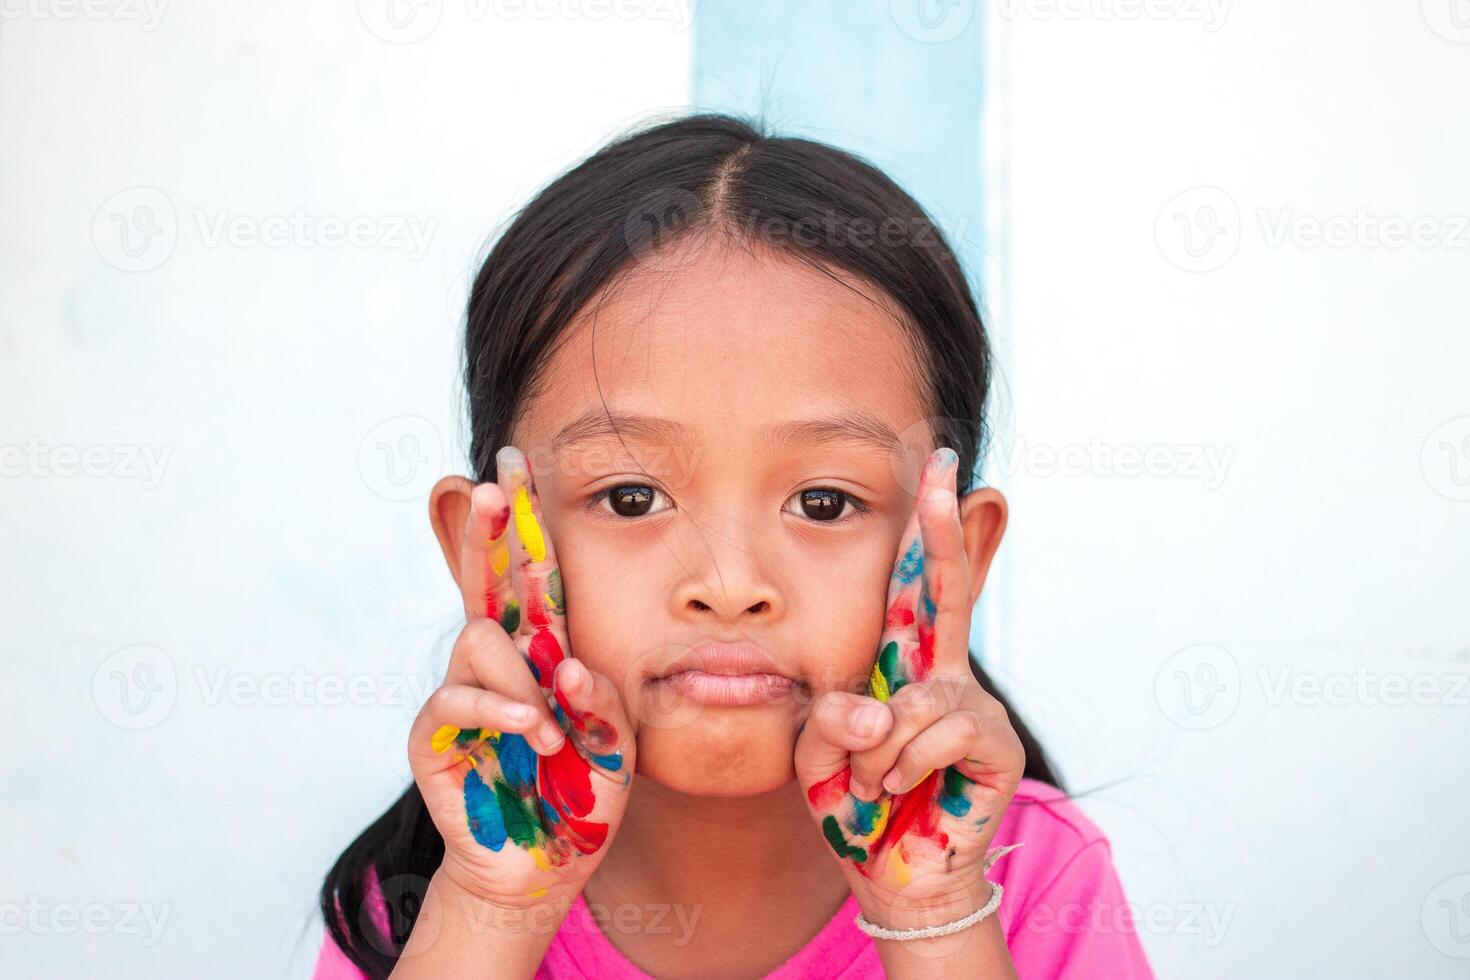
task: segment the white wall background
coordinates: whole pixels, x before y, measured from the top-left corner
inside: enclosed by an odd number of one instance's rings
[[[1131,18],[1128,3],[993,3],[1005,63],[995,95],[1004,111],[1000,229],[1010,238],[997,278],[1014,416],[992,478],[1012,499],[1000,657],[1028,715],[1038,719],[1071,784],[1107,831],[1161,977],[1461,977],[1470,969],[1470,824],[1465,819],[1470,738],[1470,605],[1465,598],[1470,537],[1470,217],[1470,129],[1456,103],[1470,88],[1470,15],[1434,0],[1227,2],[1218,21],[1203,2],[1160,3]],[[1312,228],[1335,229],[1361,211],[1384,225],[1350,233],[1344,246],[1312,245]],[[1151,474],[1117,475],[1129,448],[1163,447]],[[1192,454],[1210,450],[1229,465],[1197,473]],[[1421,244],[1397,245],[1412,220],[1423,219]],[[1274,235],[1284,220],[1297,230],[1283,243]]]
[[[52,8],[0,21],[0,445],[37,452],[4,478],[0,902],[31,904],[0,935],[0,972],[8,976],[305,976],[320,944],[311,899],[329,862],[410,779],[401,744],[417,703],[433,686],[441,641],[459,609],[429,533],[423,494],[443,471],[463,471],[456,316],[483,236],[545,182],[616,130],[658,109],[688,103],[688,23],[664,19],[555,21],[475,14],[488,8],[449,0],[434,30],[415,43],[387,43],[372,31],[405,39],[432,21],[433,3],[395,34],[381,16],[386,4],[170,4],[153,30],[121,16],[63,21]],[[293,231],[283,248],[259,243],[248,234],[299,208],[307,218],[364,219],[365,246]],[[133,259],[111,215],[172,229]],[[51,450],[104,446],[86,477]],[[163,462],[161,479],[126,464],[127,446],[153,450]],[[419,254],[393,221],[406,216],[432,233]],[[426,690],[400,690],[386,675],[416,671]],[[240,227],[234,242],[213,237],[223,217]]]
[[[0,898],[27,918],[0,935],[6,975],[305,975],[319,943],[311,902],[327,863],[407,782],[402,733],[430,685],[458,607],[425,522],[422,494],[439,473],[462,469],[456,318],[480,244],[517,203],[621,126],[689,100],[689,25],[674,2],[636,20],[536,19],[457,0],[421,5],[180,4],[75,18],[37,0],[0,18],[0,521],[4,544]],[[1470,832],[1464,819],[1468,705],[1452,685],[1470,669],[1464,563],[1470,544],[1467,298],[1470,135],[1457,108],[1470,82],[1470,35],[1438,0],[1158,3],[1136,19],[1111,3],[993,1],[984,20],[994,33],[991,288],[1010,401],[990,476],[1014,502],[994,606],[1000,671],[1106,831],[1160,976],[1462,976],[1470,952]],[[1377,219],[1425,219],[1424,244],[1390,248],[1355,230],[1347,247],[1312,246],[1299,236],[1362,209]],[[1155,475],[1116,476],[1128,449],[1159,446]],[[1078,475],[1049,474],[1046,453],[1096,452]],[[337,245],[319,220],[356,221],[359,244]],[[1393,677],[1429,690],[1429,704],[1394,703]],[[283,245],[252,239],[299,211]],[[1325,700],[1274,688],[1328,680]],[[1299,243],[1272,241],[1282,217],[1295,220]]]

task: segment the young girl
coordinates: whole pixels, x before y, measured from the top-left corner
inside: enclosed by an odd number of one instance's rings
[[[328,931],[317,977],[1150,977],[1103,834],[1062,792],[1042,750],[968,652],[970,617],[1007,522],[1003,495],[970,485],[983,443],[991,358],[978,310],[953,253],[919,205],[874,167],[820,142],[770,137],[727,115],[692,115],[620,138],[550,185],[512,223],[481,268],[469,299],[466,344],[474,480],[448,476],[430,494],[430,521],[463,597],[466,623],[451,652],[444,682],[418,713],[406,747],[416,783],[348,847],[328,874],[320,897]]]

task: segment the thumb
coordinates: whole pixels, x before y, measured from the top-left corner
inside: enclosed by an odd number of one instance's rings
[[[799,783],[805,790],[849,766],[850,754],[872,748],[885,738],[894,724],[893,712],[886,704],[874,698],[843,691],[829,691],[817,698],[797,739],[794,754],[794,766]]]
[[[561,851],[591,853],[599,850],[621,822],[636,761],[636,743],[623,705],[612,682],[571,657],[558,663],[553,673],[554,715],[568,737],[557,752],[539,758],[538,788],[553,835],[562,843]]]
[[[558,663],[553,675],[553,711],[558,723],[595,772],[607,777],[615,784],[625,786],[631,781],[636,743],[633,729],[616,686],[604,675],[592,671],[582,662],[570,657]]]

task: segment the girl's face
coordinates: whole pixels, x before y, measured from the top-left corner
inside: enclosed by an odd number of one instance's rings
[[[904,331],[868,289],[858,293],[798,260],[705,242],[649,258],[572,327],[524,408],[510,439],[529,459],[564,580],[571,654],[618,684],[638,733],[638,771],[674,789],[698,795],[751,795],[791,782],[795,738],[815,696],[834,687],[863,694],[881,631],[889,578],[932,433]],[[762,704],[732,706],[705,704],[658,680],[679,655],[705,640],[757,644],[794,683]]]

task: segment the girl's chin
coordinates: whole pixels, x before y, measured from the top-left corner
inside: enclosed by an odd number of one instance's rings
[[[690,767],[687,754],[675,752],[666,757],[645,759],[639,756],[638,775],[657,783],[666,790],[693,797],[742,798],[777,792],[795,784],[796,776],[788,756],[784,765],[760,766],[744,766],[736,770],[721,772],[699,767]]]
[[[685,726],[673,728],[643,728],[638,735],[637,773],[677,792],[695,796],[752,796],[777,790],[795,781],[794,754],[800,718],[794,713],[783,719],[771,716],[768,709],[736,711],[708,708],[700,718]],[[759,716],[762,720],[758,725],[750,722]]]

